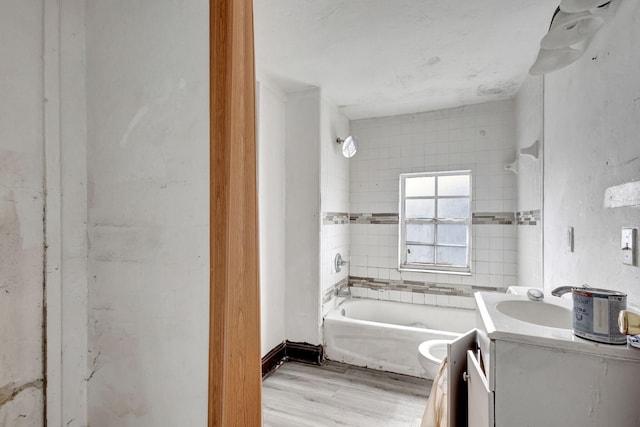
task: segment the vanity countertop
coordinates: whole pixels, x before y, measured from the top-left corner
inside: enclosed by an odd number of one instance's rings
[[[571,351],[640,362],[640,349],[632,347],[627,344],[619,345],[600,343],[576,337],[571,329],[543,326],[519,320],[503,313],[497,309],[499,303],[505,301],[529,301],[526,296],[488,292],[476,292],[475,297],[479,318],[478,327],[486,334],[489,339],[507,341],[553,348],[562,351]],[[553,304],[573,311],[573,301],[562,298],[545,295],[544,304]]]

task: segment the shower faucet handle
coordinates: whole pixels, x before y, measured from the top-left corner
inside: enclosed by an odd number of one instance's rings
[[[334,263],[335,271],[338,272],[340,272],[343,266],[345,266],[348,262],[343,259],[341,254],[339,253],[335,256]]]

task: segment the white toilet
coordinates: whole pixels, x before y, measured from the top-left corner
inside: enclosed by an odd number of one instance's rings
[[[428,379],[433,379],[437,374],[442,361],[447,356],[447,344],[451,342],[451,340],[429,340],[421,343],[418,347],[418,359],[420,364],[427,373]]]

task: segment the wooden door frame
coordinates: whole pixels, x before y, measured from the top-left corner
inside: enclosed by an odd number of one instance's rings
[[[252,0],[210,0],[210,99],[211,155],[210,256],[210,330],[209,342],[208,423],[210,427],[261,426],[261,386],[260,341],[257,191],[257,182],[254,49]]]

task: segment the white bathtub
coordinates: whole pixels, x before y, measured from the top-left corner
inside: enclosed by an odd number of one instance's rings
[[[417,357],[417,346],[425,340],[438,339],[452,339],[475,327],[475,310],[403,303],[398,302],[362,299],[352,299],[345,302],[325,315],[323,331],[324,335],[325,354],[328,359],[354,365],[426,378],[426,374],[419,364]]]

